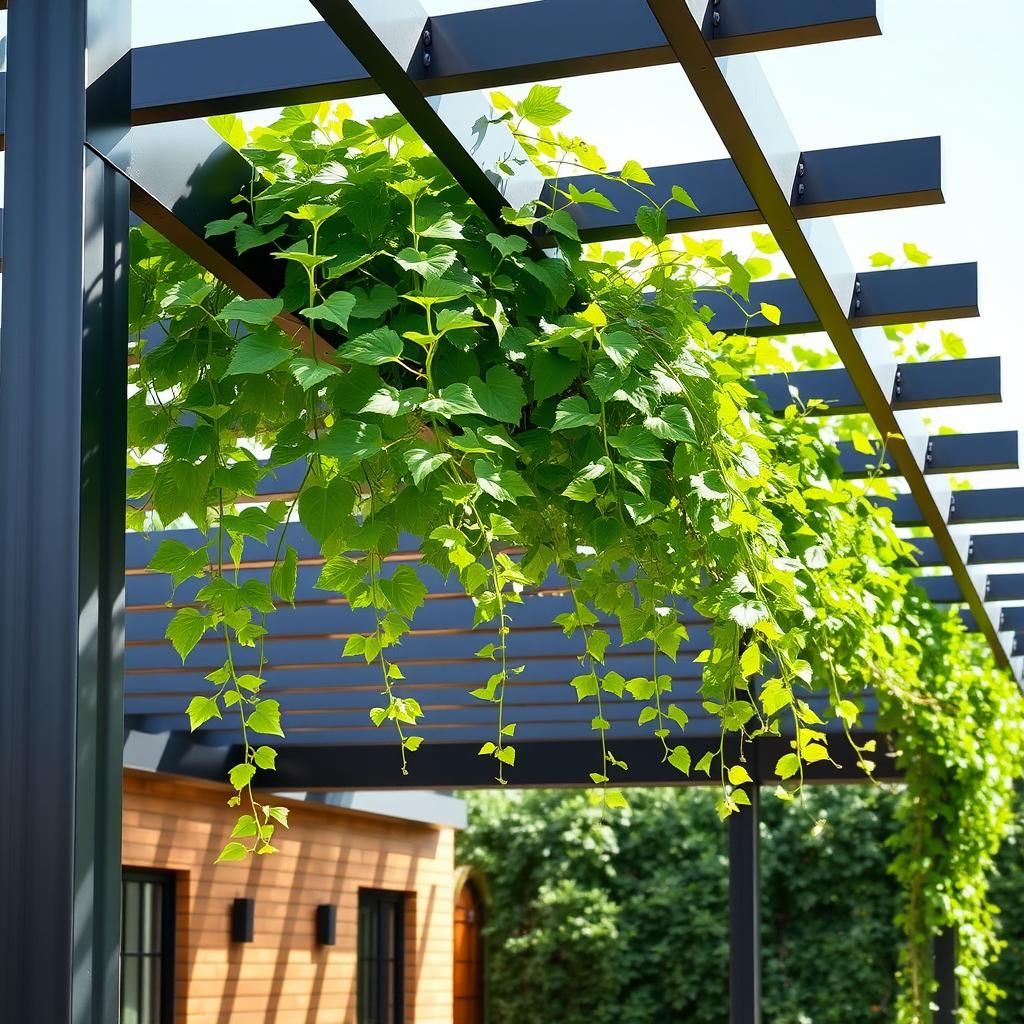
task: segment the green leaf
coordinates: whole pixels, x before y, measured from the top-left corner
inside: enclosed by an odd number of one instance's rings
[[[294,357],[288,365],[295,380],[304,391],[318,386],[331,377],[340,375],[342,371],[336,366],[321,359],[315,359],[307,357]]]
[[[781,310],[777,306],[764,302],[760,302],[760,314],[770,323],[774,325],[779,326],[781,322]]]
[[[334,478],[326,487],[319,485],[307,485],[299,496],[298,505],[299,518],[312,537],[322,542],[343,525],[348,519],[352,510],[354,499],[352,487],[340,478]]]
[[[315,586],[319,589],[346,594],[365,585],[367,570],[365,565],[343,555],[338,555],[326,561]]]
[[[258,702],[246,721],[247,727],[257,733],[284,736],[281,726],[281,715],[279,702],[272,699],[265,699]]]
[[[630,424],[617,434],[608,437],[608,443],[626,458],[642,461],[664,461],[664,455],[660,444],[654,434],[645,428]]]
[[[345,291],[335,291],[320,304],[300,310],[300,314],[310,320],[325,320],[336,325],[344,330],[348,330],[349,319],[357,302],[355,295]]]
[[[403,343],[399,335],[389,328],[381,327],[350,339],[336,351],[338,358],[347,362],[368,365],[381,365],[385,363],[400,361],[403,349]]]
[[[374,424],[369,424],[354,420],[342,420],[334,426],[328,434],[320,438],[320,450],[322,454],[337,458],[345,465],[363,462],[379,454],[383,446],[383,440],[380,428]]]
[[[618,175],[622,180],[641,184],[652,185],[654,184],[646,170],[636,160],[630,160],[625,163]]]
[[[279,298],[262,298],[250,299],[234,298],[217,315],[217,319],[224,321],[237,321],[252,326],[268,326],[283,310],[283,300]]]
[[[687,442],[696,445],[697,441],[693,419],[692,415],[687,407],[678,404],[664,407],[656,416],[647,417],[644,422],[644,428],[656,437],[663,440]]]
[[[728,773],[728,778],[730,785],[737,786],[752,783],[752,779],[747,770],[742,765],[737,765],[729,768]]]
[[[265,745],[260,745],[254,752],[253,756],[256,766],[261,769],[268,770],[274,770],[276,767],[276,761],[277,753],[275,749]]]
[[[656,243],[660,243],[666,238],[668,229],[666,213],[663,209],[650,206],[641,206],[636,213],[636,226],[642,234]]]
[[[253,837],[258,834],[258,827],[255,818],[251,815],[246,814],[239,817],[231,833],[231,837],[246,838]]]
[[[800,760],[796,753],[789,753],[780,758],[777,763],[775,769],[776,775],[785,780],[790,778],[797,774],[800,769]]]
[[[550,397],[566,390],[578,376],[580,371],[579,364],[552,352],[538,351],[533,356],[530,365],[530,375],[534,383],[533,392],[534,401],[539,403]]]
[[[428,476],[452,457],[447,453],[439,453],[420,448],[413,448],[408,450],[403,454],[403,458],[411,473],[414,483],[418,485]]]
[[[672,198],[683,205],[688,207],[694,211],[698,211],[698,207],[689,194],[685,189],[678,185],[673,185],[671,191]]]
[[[532,86],[525,99],[519,103],[517,109],[520,114],[533,124],[539,127],[550,127],[558,123],[566,117],[570,112],[569,108],[558,102],[561,87],[538,84]]]
[[[246,787],[255,775],[257,769],[252,764],[244,763],[240,763],[229,770],[229,780],[231,784],[236,790],[240,790]]]
[[[275,369],[290,359],[295,353],[295,349],[282,334],[251,334],[242,339],[236,348],[224,376],[243,374],[263,374]]]
[[[541,218],[541,222],[553,232],[570,238],[576,241],[580,241],[578,229],[575,221],[566,209],[559,209]]]
[[[518,235],[512,235],[507,237],[494,233],[488,233],[485,240],[504,258],[525,252],[529,246],[526,239]]]
[[[376,284],[368,293],[360,288],[355,288],[352,293],[356,300],[355,306],[348,315],[352,318],[377,319],[398,305],[399,301],[398,295],[394,288],[386,284]]]
[[[628,366],[634,360],[641,350],[640,344],[634,336],[624,331],[613,331],[602,334],[600,340],[601,348],[618,368],[623,369]]]
[[[875,449],[873,444],[860,430],[853,430],[851,433],[851,438],[854,449],[859,453],[871,456],[875,455]]]
[[[421,252],[409,247],[404,248],[394,257],[396,262],[404,269],[412,271],[427,279],[438,279],[455,265],[457,254],[450,246],[442,245],[436,245],[427,252]]]
[[[932,257],[927,253],[923,252],[916,244],[909,242],[905,242],[903,246],[905,256],[911,262],[917,265],[924,266],[930,263]]]
[[[379,580],[378,587],[390,607],[408,620],[412,618],[416,611],[423,603],[428,590],[426,586],[413,569],[408,566],[399,566],[391,577]]]
[[[887,268],[892,266],[895,262],[895,257],[882,252],[876,252],[870,256],[870,262],[872,267],[881,268]]]
[[[195,647],[212,623],[211,618],[195,608],[185,607],[179,609],[167,626],[165,632],[165,637],[170,640],[174,648],[184,662],[188,655]]]
[[[691,764],[691,756],[689,750],[685,747],[681,745],[677,745],[672,750],[668,757],[668,762],[679,771],[685,775],[689,775]]]
[[[317,267],[331,259],[330,255],[314,254],[299,250],[287,250],[270,254],[275,258],[297,263],[304,267],[308,272],[312,272]]]
[[[297,550],[291,546],[287,546],[285,551],[284,558],[271,569],[270,584],[274,593],[294,607],[294,602],[297,583]]]
[[[186,712],[190,722],[190,730],[194,731],[210,719],[222,717],[219,705],[215,697],[195,696],[190,702]]]
[[[209,562],[209,551],[205,546],[194,550],[178,540],[164,540],[160,545],[147,567],[150,571],[171,574],[174,587],[178,587],[187,579],[203,575]]]
[[[602,193],[592,188],[582,192],[576,185],[570,182],[567,187],[567,194],[572,203],[593,205],[611,212],[618,212],[614,204]]]
[[[595,426],[600,422],[600,414],[591,412],[587,400],[579,395],[574,397],[562,400],[556,408],[555,419],[552,431],[556,431]]]
[[[216,859],[215,864],[226,862],[246,860],[249,851],[243,844],[236,842],[229,842],[224,847]]]
[[[516,471],[497,467],[487,459],[479,459],[474,462],[474,470],[477,481],[484,492],[499,501],[515,503],[517,497],[533,497],[533,492],[521,475]]]

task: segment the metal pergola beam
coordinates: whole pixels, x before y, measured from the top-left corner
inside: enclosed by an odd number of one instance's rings
[[[819,267],[820,285],[829,291],[815,291],[812,283],[800,272],[796,278],[756,282],[750,286],[749,302],[716,292],[702,292],[702,299],[714,314],[710,324],[713,330],[759,336],[790,335],[823,331],[839,330],[852,339],[854,329],[862,328],[974,317],[978,315],[977,263],[965,263],[865,272],[856,275],[850,299],[844,311],[823,268]],[[781,325],[770,323],[760,312],[762,302],[774,305],[782,312]],[[802,241],[794,244],[810,248],[787,204],[787,217]],[[843,311],[843,321],[838,320],[837,311]],[[825,311],[823,301],[831,308]]]
[[[742,787],[751,805],[728,819],[729,903],[729,958],[730,1024],[761,1024],[760,873],[760,788],[757,784]]]
[[[928,439],[925,457],[920,470],[926,474],[942,474],[1019,469],[1019,441],[1017,431],[997,431],[972,434],[958,434],[936,435]],[[873,475],[894,476],[899,474],[888,450],[871,455],[857,451],[849,441],[839,444],[840,460],[845,475],[849,477],[865,477]]]
[[[751,56],[737,59],[743,63],[730,63],[728,79],[686,5],[679,0],[648,0],[680,65],[708,113],[799,282],[818,323],[828,333],[839,356],[864,399],[865,406],[883,437],[903,433],[874,369],[855,332],[851,312],[863,323],[878,323],[879,309],[890,294],[883,288],[876,297],[868,296],[879,275],[861,275],[860,294],[846,267],[848,262],[835,237],[813,243],[792,212],[791,200],[780,184],[791,172],[799,153],[777,108],[766,81]],[[989,642],[998,665],[1009,668],[1009,660],[936,501],[909,445],[897,441],[891,448],[892,459],[907,485]],[[766,154],[761,136],[771,133],[772,157]],[[916,271],[890,272],[914,276],[914,288],[921,275]],[[906,323],[923,318],[908,312]],[[954,308],[963,301],[957,297]]]
[[[8,20],[6,195],[10,198],[4,228],[8,251],[0,328],[0,523],[0,679],[4,711],[0,718],[0,777],[5,778],[5,826],[0,843],[0,1005],[10,1021],[113,1022],[118,1016],[121,785],[125,418],[127,337],[127,185],[101,155],[114,152],[128,130],[130,98],[130,3],[126,0],[32,0],[14,4]]]
[[[941,144],[938,138],[917,139],[813,151],[800,155],[806,172],[792,181],[793,216],[804,219],[943,203],[941,184]],[[652,201],[666,205],[669,231],[702,231],[761,225],[763,218],[732,159],[722,159],[646,168],[653,184],[643,188]],[[586,204],[569,208],[584,241],[604,241],[634,236],[638,196],[634,190],[598,174],[581,174],[571,180],[582,192],[592,188],[608,197],[616,211]],[[699,209],[694,210],[671,199],[674,184],[684,187]],[[546,202],[555,201],[554,184],[547,181],[541,196]]]
[[[447,14],[430,18],[432,62],[409,69],[423,95],[441,95],[538,81],[551,76],[562,78],[673,63],[675,57],[643,0],[617,0],[603,6],[597,18],[592,0],[547,0],[535,3]],[[365,96],[383,91],[353,53],[326,24],[298,25],[143,47],[135,51],[133,63],[133,102],[135,123],[174,120],[297,103]],[[725,3],[726,16],[718,26],[708,25],[709,44],[716,54],[737,53],[880,34],[876,0],[749,0]]]
[[[899,411],[997,403],[1001,401],[1001,361],[998,356],[904,364],[897,366],[891,400],[892,409]],[[826,403],[826,408],[815,407],[812,412],[823,415],[846,415],[866,412],[863,400],[846,369],[839,367],[834,369],[801,371],[754,376],[752,384],[765,394],[775,412],[780,413],[795,400],[793,389],[803,404],[813,399]]]

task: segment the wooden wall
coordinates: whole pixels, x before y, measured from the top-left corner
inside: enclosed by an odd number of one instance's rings
[[[273,800],[290,807],[290,830],[278,829],[274,842],[281,852],[240,863],[213,865],[233,822],[228,788],[130,770],[125,772],[123,866],[173,871],[177,880],[176,1024],[356,1024],[356,927],[358,891],[362,887],[407,892],[405,1016],[408,1024],[452,1024],[452,990],[454,883],[454,831],[296,801]],[[246,945],[230,943],[229,920],[232,900],[240,896],[255,898],[255,941]],[[337,945],[325,948],[315,945],[314,912],[319,903],[337,904]]]

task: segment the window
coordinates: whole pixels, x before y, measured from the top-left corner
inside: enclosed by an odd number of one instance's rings
[[[121,1024],[172,1024],[174,926],[174,882],[172,874],[125,870],[122,879],[122,937],[120,1019]]]
[[[403,1021],[404,929],[405,897],[400,893],[378,890],[360,890],[359,897],[357,989],[358,1024],[399,1024]]]

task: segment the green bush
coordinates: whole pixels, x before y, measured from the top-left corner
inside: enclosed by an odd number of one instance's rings
[[[728,1024],[728,941],[726,831],[715,824],[716,791],[689,789],[632,790],[628,812],[604,814],[583,793],[538,791],[473,794],[468,828],[459,836],[459,858],[483,872],[490,893],[486,928],[489,1024],[520,1024],[525,1021],[565,1024]],[[855,1024],[892,1021],[900,935],[892,922],[900,898],[897,884],[886,871],[891,855],[885,844],[896,828],[893,813],[897,797],[892,789],[864,786],[810,788],[796,806],[766,799],[762,807],[762,916],[764,1024]],[[1009,993],[996,1018],[1006,1024],[1019,1021],[1024,1003],[1024,884],[1019,845],[1011,840],[1001,853],[993,893],[1008,944],[992,978]]]

